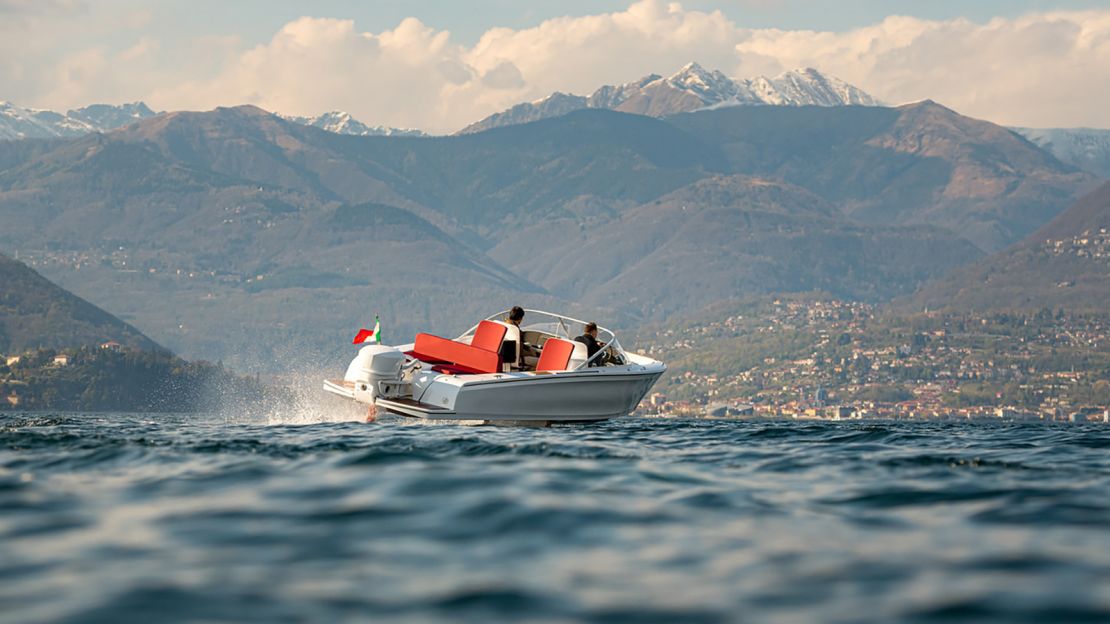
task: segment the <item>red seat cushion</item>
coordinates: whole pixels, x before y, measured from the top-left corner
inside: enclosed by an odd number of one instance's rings
[[[430,334],[420,333],[416,337],[412,353],[414,357],[426,362],[448,362],[461,372],[472,373],[491,373],[500,371],[500,359],[498,353],[490,351]]]
[[[537,372],[544,371],[560,371],[567,370],[571,356],[574,350],[574,342],[556,338],[549,338],[545,343],[539,360],[535,369]]]
[[[475,347],[496,353],[499,353],[503,339],[507,332],[507,327],[501,324],[484,320],[479,323],[472,340],[470,344]]]

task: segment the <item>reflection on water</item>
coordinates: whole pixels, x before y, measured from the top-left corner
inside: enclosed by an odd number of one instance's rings
[[[626,419],[597,425],[529,429],[428,426],[388,417],[378,423],[252,424],[222,415],[189,418],[146,415],[8,415],[0,423],[0,620],[363,621],[371,617],[403,621],[487,621],[508,616],[525,621],[665,622],[966,620],[983,621],[1110,621],[1110,427],[942,423],[798,423]],[[332,420],[329,413],[273,418],[299,422]]]

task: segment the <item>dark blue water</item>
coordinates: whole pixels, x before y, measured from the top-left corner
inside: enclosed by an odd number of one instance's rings
[[[429,426],[399,421],[302,425],[229,424],[224,418],[117,415],[0,415],[0,619],[7,622],[246,621],[525,621],[548,622],[917,621],[1110,622],[1110,427],[1096,425],[746,422],[627,419],[591,426],[526,429]]]

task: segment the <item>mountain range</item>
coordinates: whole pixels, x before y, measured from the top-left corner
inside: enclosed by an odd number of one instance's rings
[[[69,138],[81,136],[94,132],[101,132],[117,128],[136,121],[154,116],[154,112],[141,102],[113,105],[96,104],[69,111],[63,114],[51,111],[18,107],[10,102],[0,101],[0,140],[36,138]]]
[[[560,117],[451,137],[345,136],[294,123],[251,106],[158,115],[110,132],[62,140],[0,142],[0,250],[14,252],[49,278],[108,309],[187,357],[221,358],[243,369],[331,358],[346,349],[351,332],[378,312],[388,342],[407,340],[416,331],[461,332],[483,315],[515,304],[557,308],[626,327],[746,294],[819,290],[841,297],[881,301],[910,294],[923,284],[1024,237],[1050,220],[1097,180],[1005,129],[928,102],[900,107],[732,106],[655,118],[600,109],[576,110]]]
[[[759,77],[746,80],[734,80],[717,71],[708,71],[693,62],[668,78],[653,74],[637,81],[617,86],[603,86],[588,97],[556,93],[537,102],[522,104],[473,124],[460,132],[473,132],[497,126],[536,120],[559,115],[582,108],[601,108],[658,116],[712,106],[759,104],[794,106],[807,105],[835,106],[842,105],[878,105],[877,101],[861,90],[811,68],[791,71],[774,78]],[[64,113],[19,107],[8,102],[0,102],[0,139],[53,138],[70,138],[94,132],[106,132],[157,114],[141,102],[116,105],[96,104]],[[317,116],[283,115],[286,120],[339,134],[361,136],[426,136],[421,130],[368,125],[341,111],[330,111]]]
[[[56,138],[73,138],[96,132],[109,132],[140,120],[149,118],[158,114],[142,102],[127,103],[118,105],[96,104],[60,113],[52,111],[20,107],[8,102],[0,101],[0,140],[10,140]],[[340,111],[331,111],[314,117],[302,116],[283,116],[290,122],[319,128],[332,133],[359,136],[426,136],[419,130],[367,125],[355,119],[348,113]]]
[[[471,124],[458,133],[462,134],[559,116],[585,108],[598,108],[659,117],[703,109],[748,105],[787,106],[877,106],[881,103],[862,90],[812,68],[792,70],[771,78],[733,79],[717,70],[708,70],[694,62],[668,77],[652,74],[628,83],[600,87],[587,97],[557,92],[537,101],[522,103]],[[7,102],[0,102],[0,141],[33,138],[71,138],[94,132],[107,132],[157,114],[141,102],[118,105],[96,104],[62,113],[19,107]],[[1061,161],[1104,178],[1110,178],[1110,130],[1087,128],[1036,129],[1019,127],[1011,129]],[[331,111],[315,116],[282,116],[289,121],[338,134],[360,136],[429,136],[420,130],[369,125],[342,111]]]
[[[609,85],[601,87],[588,96],[571,95],[557,92],[536,102],[523,103],[474,123],[461,130],[461,134],[477,132],[502,126],[529,122],[562,115],[577,109],[598,108],[658,117],[707,108],[749,105],[798,106],[877,106],[880,102],[860,89],[811,68],[788,71],[774,78],[732,79],[718,70],[707,70],[696,63],[690,63],[669,77],[652,74],[635,81],[616,86]]]

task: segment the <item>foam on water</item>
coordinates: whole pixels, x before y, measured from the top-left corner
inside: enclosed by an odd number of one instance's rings
[[[411,426],[404,418],[375,423],[333,422],[325,406],[312,405],[285,413],[229,415],[8,414],[0,421],[0,621],[464,621],[717,622],[738,621],[1108,621],[1110,614],[1110,433],[1108,427],[955,423],[811,423],[625,419],[594,425],[528,429]]]

